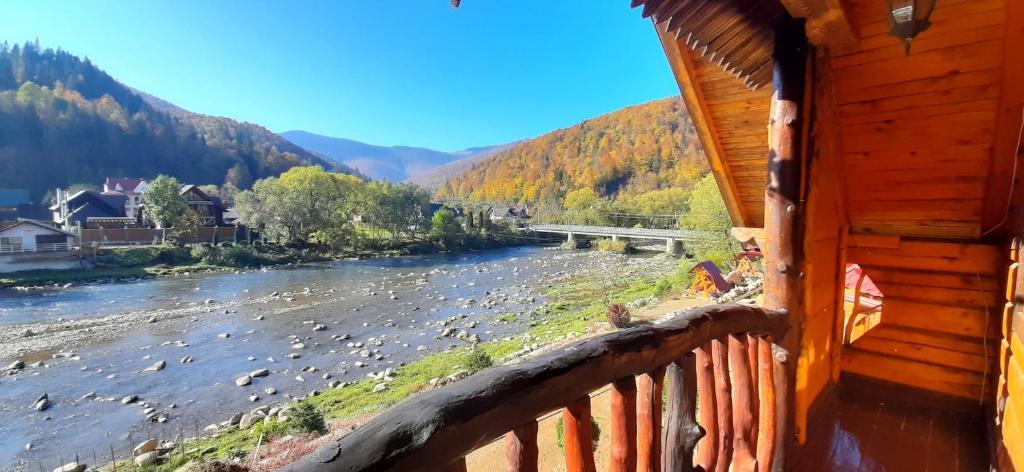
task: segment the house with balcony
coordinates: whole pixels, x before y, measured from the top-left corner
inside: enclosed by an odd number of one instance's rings
[[[538,471],[538,449],[552,447],[538,432],[538,419],[555,413],[564,423],[559,469],[576,472],[596,471],[591,423],[594,392],[606,390],[610,421],[602,427],[611,442],[608,471],[1024,471],[1024,184],[1020,182],[1024,120],[1024,1],[1007,0],[631,0],[638,14],[651,20],[734,223],[764,254],[764,292],[760,306],[714,305],[694,309],[663,322],[600,335],[517,364],[488,368],[456,384],[415,395],[286,469],[290,471],[466,471],[468,454],[494,441],[503,441],[508,471]],[[847,301],[848,266],[856,264],[855,301],[870,277],[878,307]],[[872,316],[850,336],[851,313]]]

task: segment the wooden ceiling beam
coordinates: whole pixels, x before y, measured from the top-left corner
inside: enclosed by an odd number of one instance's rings
[[[762,222],[752,220],[745,210],[723,150],[701,89],[700,83],[696,76],[693,52],[684,44],[685,38],[677,39],[673,32],[666,31],[666,25],[655,23],[655,27],[685,103],[701,142],[733,223],[737,226],[760,226]]]
[[[843,0],[780,0],[792,17],[806,19],[805,31],[809,41],[816,46],[826,48],[832,55],[851,51],[857,47],[858,39],[855,28],[851,21]]]

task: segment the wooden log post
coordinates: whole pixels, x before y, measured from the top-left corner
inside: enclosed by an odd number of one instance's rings
[[[539,451],[537,442],[538,428],[538,422],[534,420],[506,434],[505,440],[507,463],[508,463],[507,472],[538,472],[538,461]]]
[[[711,342],[694,351],[696,363],[696,386],[699,400],[698,411],[699,424],[703,427],[706,433],[698,444],[696,464],[706,471],[712,471],[716,469],[718,449],[718,427],[716,394],[714,376],[714,368],[711,356]]]
[[[637,458],[637,419],[636,399],[637,391],[635,377],[630,376],[613,382],[611,392],[611,444],[609,472],[636,472]]]
[[[711,356],[714,369],[715,391],[719,437],[715,472],[728,472],[732,460],[733,434],[731,388],[727,350],[727,346],[720,339],[711,342]]]
[[[759,385],[760,406],[757,444],[756,448],[758,464],[758,472],[768,472],[771,468],[774,456],[774,451],[776,440],[776,397],[774,379],[775,358],[772,349],[772,343],[764,338],[757,338]]]
[[[698,441],[704,436],[705,432],[697,423],[696,418],[697,379],[695,354],[689,354],[683,359],[669,365],[667,369],[668,397],[668,408],[664,438],[662,468],[662,472],[694,472],[694,449]]]
[[[731,395],[733,415],[733,454],[729,470],[735,472],[755,472],[756,466],[754,439],[752,438],[754,418],[757,413],[754,409],[754,392],[749,365],[748,348],[747,339],[745,335],[728,336],[729,371],[731,386]]]
[[[584,396],[574,402],[563,410],[563,439],[566,467],[566,472],[596,472],[593,450],[593,434],[591,421],[591,408],[589,396]]]
[[[760,374],[758,357],[759,357],[758,341],[759,337],[752,335],[746,335],[746,343],[749,368],[752,390],[752,408],[753,414],[752,423],[750,428],[751,446],[751,450],[756,452],[758,445],[758,436],[760,416],[760,396],[759,392],[760,388],[759,378]]]
[[[786,311],[791,328],[780,345],[793,354],[800,351],[803,316],[803,222],[802,181],[805,149],[803,131],[806,117],[802,116],[805,91],[805,79],[808,45],[801,22],[789,19],[776,28],[773,55],[773,93],[770,106],[768,172],[765,202],[765,232],[768,238],[763,248],[765,256],[764,303],[766,307]],[[780,446],[776,453],[774,466],[784,468],[786,449],[795,446],[795,397],[791,385],[795,385],[796,377],[795,362],[788,362],[781,378],[775,378],[776,382],[788,384],[784,389],[777,388],[776,395],[783,395],[778,413],[785,416],[778,425]]]
[[[665,372],[665,367],[661,367],[650,372],[642,374],[637,379],[638,392],[637,401],[637,470],[647,472],[660,472],[661,458],[661,430],[662,408],[661,404],[662,394],[662,384]]]

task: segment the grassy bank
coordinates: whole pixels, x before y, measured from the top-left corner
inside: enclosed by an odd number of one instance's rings
[[[510,339],[487,341],[477,345],[476,350],[495,362],[519,351],[527,345],[561,342],[605,328],[605,293],[611,293],[610,301],[624,303],[651,296],[656,292],[657,274],[637,277],[619,277],[611,286],[604,278],[579,276],[545,292],[550,301],[545,306],[517,319],[529,323],[528,332]],[[412,395],[429,389],[431,380],[448,376],[461,369],[473,371],[474,357],[479,357],[468,343],[465,347],[432,354],[397,369],[393,380],[387,382],[388,388],[380,393],[372,390],[380,381],[366,379],[338,388],[326,389],[301,401],[310,404],[328,420],[341,420],[369,417],[397,404]],[[148,471],[172,471],[190,461],[220,460],[243,457],[256,447],[262,436],[263,442],[290,433],[297,434],[302,432],[290,421],[261,423],[247,430],[231,427],[223,429],[214,435],[191,441],[184,445],[184,454],[177,450],[168,463],[147,467]],[[517,318],[495,313],[495,322],[509,322]]]

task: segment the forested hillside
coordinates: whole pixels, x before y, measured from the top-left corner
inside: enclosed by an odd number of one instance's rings
[[[669,98],[625,108],[518,144],[450,179],[437,193],[441,198],[516,203],[542,203],[554,207],[571,191],[587,189],[607,198],[633,198],[656,190],[679,189],[685,192],[696,184],[709,170],[691,121],[680,98]]]
[[[0,169],[0,188],[28,188],[36,199],[53,188],[80,183],[100,184],[105,176],[134,176],[150,178],[162,173],[172,175],[185,182],[220,185],[228,182],[245,189],[256,179],[278,174],[294,166],[315,164],[337,169],[335,165],[257,125],[192,113],[180,109],[156,106],[91,63],[62,50],[42,49],[37,43],[11,46],[4,43],[0,47]]]

